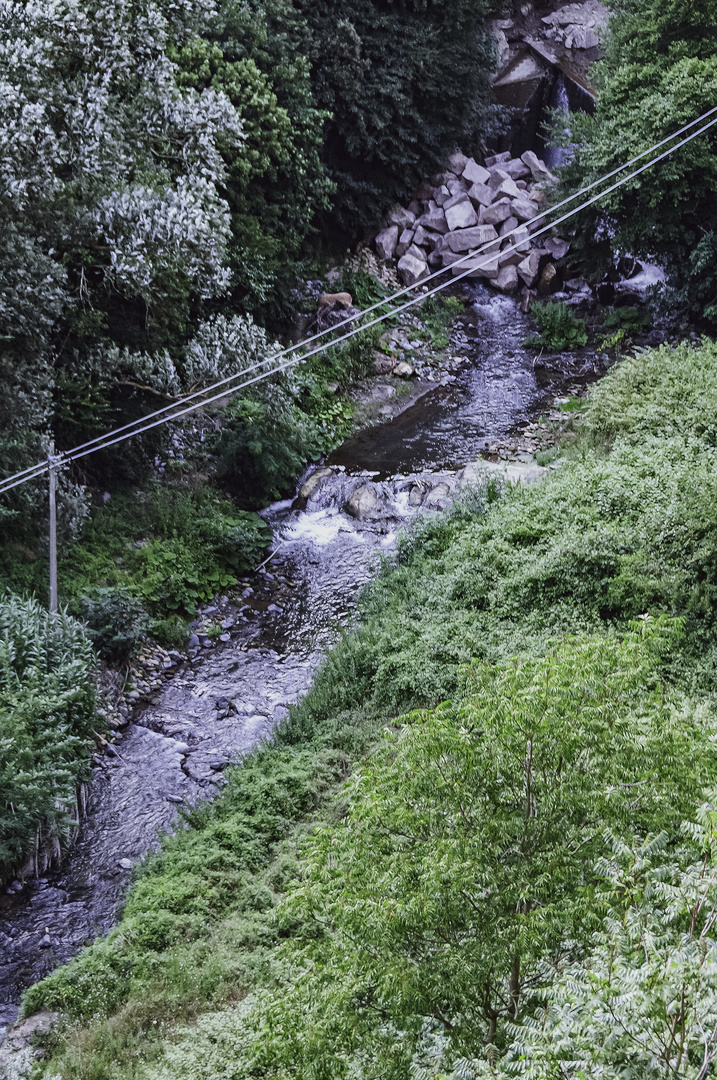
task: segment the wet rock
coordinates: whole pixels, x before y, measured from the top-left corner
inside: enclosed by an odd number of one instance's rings
[[[189,639],[187,646],[188,650],[197,649],[200,647],[200,643],[199,638],[197,634],[192,634]]]
[[[376,486],[371,482],[361,485],[354,489],[344,505],[345,512],[358,520],[362,520],[374,513],[379,504],[379,495]]]
[[[423,507],[428,510],[445,510],[450,501],[451,490],[449,485],[442,481],[430,490],[423,501]]]
[[[316,470],[310,475],[302,486],[299,491],[299,497],[308,500],[325,479],[333,476],[333,470],[327,467],[323,467]]]
[[[559,283],[559,277],[557,269],[553,262],[548,262],[542,269],[537,285],[538,292],[542,295],[548,295],[557,290]]]

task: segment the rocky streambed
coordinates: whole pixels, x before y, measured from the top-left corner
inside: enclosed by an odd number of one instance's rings
[[[535,457],[554,441],[561,398],[581,392],[603,367],[589,351],[538,358],[521,345],[531,328],[515,300],[471,284],[470,305],[452,328],[446,366],[439,382],[420,379],[406,402],[388,377],[375,383],[383,386],[380,422],[356,435],[298,481],[297,498],[271,506],[264,512],[275,531],[274,553],[267,565],[200,613],[188,657],[160,655],[138,670],[131,711],[120,722],[116,742],[96,761],[81,836],[62,868],[0,896],[0,1025],[14,1020],[22,991],[113,925],[135,866],[177,822],[178,808],[213,796],[222,786],[224,768],[269,734],[288,706],[306,691],[324,650],[355,617],[359,590],[375,571],[380,554],[391,550],[398,530],[418,514],[442,511],[457,494],[487,469],[513,480],[534,480],[559,463],[540,464]]]

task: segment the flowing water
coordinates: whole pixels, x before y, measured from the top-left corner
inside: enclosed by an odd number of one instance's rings
[[[237,596],[218,601],[228,641],[200,649],[155,696],[154,703],[137,714],[117,746],[117,756],[105,758],[96,766],[81,836],[60,870],[27,884],[20,893],[0,896],[0,1027],[15,1018],[21,992],[113,925],[134,865],[156,845],[161,834],[173,826],[179,805],[210,797],[221,787],[223,767],[268,735],[289,705],[306,690],[322,653],[353,616],[358,592],[374,571],[380,553],[391,549],[397,529],[415,514],[445,506],[460,483],[463,469],[491,444],[545,408],[570,385],[594,378],[590,358],[556,357],[543,367],[520,343],[532,330],[515,302],[474,285],[471,308],[452,330],[451,352],[466,359],[454,383],[438,387],[393,420],[357,434],[331,455],[321,480],[307,498],[275,504],[264,513],[275,530],[275,557]],[[352,498],[360,501],[360,519],[345,513],[344,506]]]

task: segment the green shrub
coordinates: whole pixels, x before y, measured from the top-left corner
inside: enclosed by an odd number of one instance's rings
[[[0,601],[0,881],[19,869],[25,859],[54,838],[62,846],[78,822],[74,821],[76,785],[88,776],[94,728],[98,727],[93,672],[96,661],[83,627],[63,612],[49,614],[37,602],[6,594]]]
[[[138,598],[132,595],[126,587],[99,588],[92,594],[82,598],[81,615],[88,628],[89,636],[101,657],[111,664],[119,665],[127,661],[137,650],[146,636],[149,625],[148,615]]]
[[[562,301],[535,302],[531,308],[531,312],[541,331],[540,336],[527,339],[524,345],[534,347],[542,347],[555,351],[565,350],[584,347],[587,342],[587,331],[585,321],[581,319]]]

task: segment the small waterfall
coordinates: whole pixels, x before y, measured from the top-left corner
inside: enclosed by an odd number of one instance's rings
[[[566,78],[561,70],[556,78],[547,103],[548,115],[554,127],[555,134],[562,142],[565,135],[569,141],[571,134],[569,119],[571,107]],[[544,159],[549,168],[553,169],[558,168],[568,163],[574,154],[570,145],[564,146],[557,146],[550,144],[546,144],[544,155]]]

